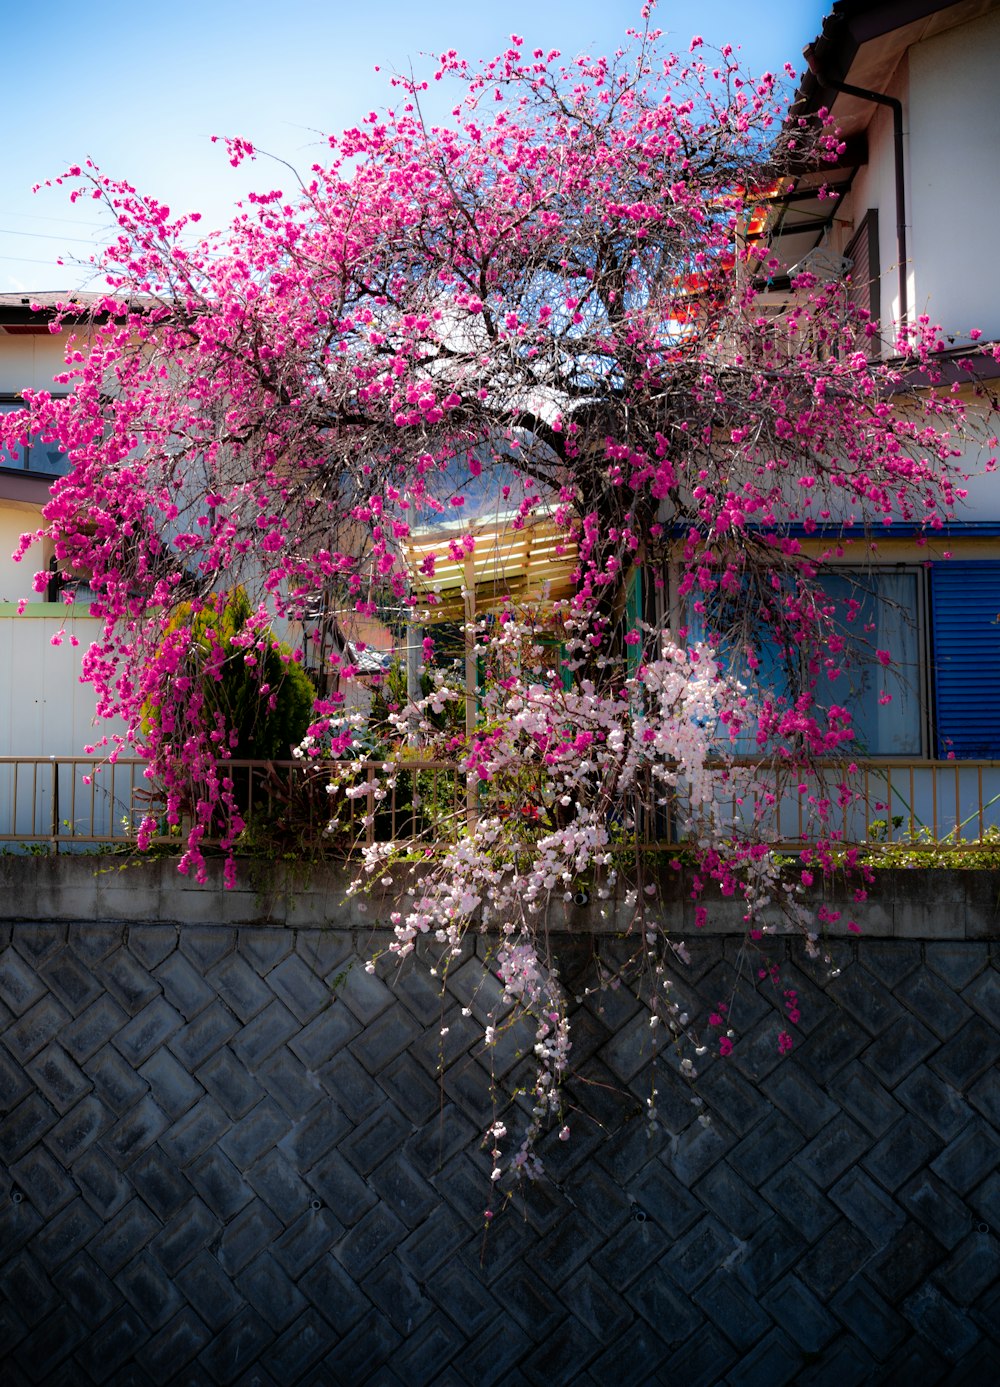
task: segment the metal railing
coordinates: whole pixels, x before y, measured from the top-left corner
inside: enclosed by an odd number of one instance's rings
[[[445,836],[468,817],[465,776],[454,764],[430,760],[356,761],[321,766],[305,761],[270,762],[232,759],[216,763],[218,782],[247,825],[250,843],[263,818],[299,825],[304,834],[321,833],[332,820],[337,825],[332,839],[345,851],[377,841],[407,842],[439,833]],[[0,756],[0,844],[16,844],[54,853],[91,848],[128,848],[136,843],[141,824],[152,823],[151,844],[177,844],[185,837],[191,814],[182,801],[178,808],[179,823],[169,824],[167,792],[147,777],[147,763],[141,758],[123,756],[114,761],[78,756]],[[209,836],[202,840],[207,846],[218,841]]]
[[[102,762],[94,758],[54,756],[43,757],[0,756],[0,842],[45,846],[56,853],[63,841],[72,840],[77,846],[126,844],[135,839],[134,814],[137,794],[144,783],[145,763],[137,758],[123,758],[116,763]]]
[[[1000,761],[916,760],[876,758],[852,761],[822,762],[808,769],[770,765],[758,768],[738,760],[732,771],[734,793],[728,795],[728,816],[735,826],[757,824],[763,836],[778,846],[796,847],[821,839],[851,847],[901,846],[915,850],[945,847],[963,850],[1000,846]]]
[[[886,759],[822,763],[808,769],[754,765],[744,760],[715,768],[717,809],[725,822],[781,847],[795,848],[821,838],[848,846],[951,847],[963,850],[1000,845],[1000,761],[906,761]],[[344,852],[377,842],[411,843],[450,839],[479,812],[520,813],[526,806],[491,804],[490,791],[467,785],[464,771],[454,764],[430,759],[347,761],[333,767],[307,762],[219,761],[216,774],[249,827],[251,851],[254,825],[268,819],[319,833],[333,820],[335,844]],[[0,761],[0,843],[53,852],[134,846],[141,823],[151,821],[153,843],[176,843],[186,835],[183,805],[179,824],[168,825],[166,794],[148,777],[144,760],[124,756],[113,762],[84,757],[1,756]],[[607,814],[619,837],[648,846],[676,846],[684,835],[678,801],[651,786],[623,800],[609,803]]]

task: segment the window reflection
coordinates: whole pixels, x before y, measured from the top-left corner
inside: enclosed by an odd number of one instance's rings
[[[0,445],[0,468],[29,472],[50,476],[64,476],[69,470],[69,458],[65,450],[56,442],[44,442],[40,439],[34,438],[25,443],[5,448]],[[24,407],[18,400],[0,400],[0,413],[8,414],[16,412]]]

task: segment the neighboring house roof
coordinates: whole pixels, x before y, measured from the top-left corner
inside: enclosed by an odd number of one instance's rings
[[[361,676],[385,672],[392,666],[393,656],[391,652],[381,651],[369,648],[361,649],[352,642],[347,642],[346,655],[357,672]]]
[[[42,309],[48,308],[54,309],[66,304],[78,304],[82,307],[105,298],[104,294],[66,289],[58,290],[0,293],[0,311],[11,309],[32,309],[33,304]]]
[[[367,617],[349,610],[339,610],[328,614],[334,649],[347,659],[359,674],[368,675],[383,672],[392,665],[395,651],[394,638],[391,629],[377,618]]]
[[[382,672],[391,666],[394,656],[394,638],[391,629],[380,620],[350,611],[343,611],[336,614],[336,624],[338,633],[348,658],[360,674],[364,675]]]
[[[101,320],[108,316],[105,311],[95,312],[96,306],[104,303],[111,297],[110,293],[66,289],[31,292],[0,293],[0,331],[8,335],[36,335],[49,333],[48,323],[58,312],[64,310],[69,317],[80,320],[91,317]]]

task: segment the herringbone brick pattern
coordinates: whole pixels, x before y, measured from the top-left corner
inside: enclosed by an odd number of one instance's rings
[[[371,944],[335,930],[79,925],[0,926],[0,1352],[5,1386],[104,1384],[412,1385],[717,1384],[981,1383],[995,1381],[1000,1360],[1000,970],[990,944],[875,941],[835,945],[832,963],[808,960],[797,945],[775,944],[785,986],[797,989],[803,1013],[794,1051],[779,1061],[775,1000],[743,982],[737,941],[700,941],[675,969],[677,1001],[701,1017],[725,999],[741,1038],[730,1059],[704,1058],[693,1090],[669,1045],[655,1052],[647,1015],[627,982],[587,994],[596,966],[614,973],[626,955],[604,940],[566,943],[562,967],[581,991],[573,1034],[576,1077],[569,1086],[571,1140],[543,1143],[549,1179],[518,1193],[487,1227],[488,1164],[477,1141],[494,1114],[493,1098],[525,1081],[530,1031],[507,1031],[489,1060],[480,1023],[498,996],[490,971],[471,954],[451,967],[445,987],[420,963],[370,976],[361,966]],[[643,1111],[655,1088],[657,1128],[650,1130]]]

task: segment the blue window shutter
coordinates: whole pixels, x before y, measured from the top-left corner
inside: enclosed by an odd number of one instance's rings
[[[952,752],[957,759],[1000,759],[1000,561],[948,561],[931,565],[932,647],[936,725],[936,755],[946,757]]]

